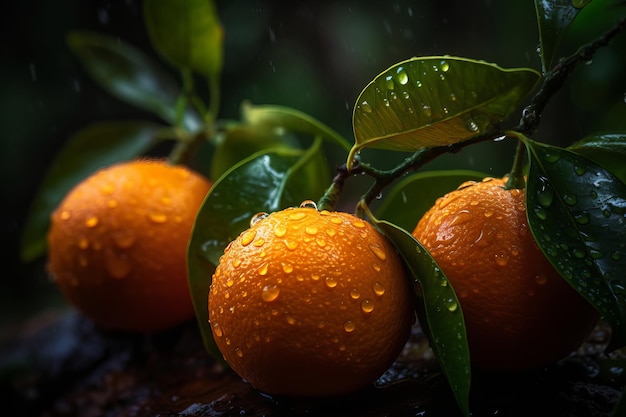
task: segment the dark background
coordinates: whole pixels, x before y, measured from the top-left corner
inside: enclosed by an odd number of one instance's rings
[[[257,104],[278,104],[304,111],[351,139],[351,111],[359,92],[379,73],[398,62],[414,56],[450,54],[493,62],[505,67],[529,67],[540,70],[537,26],[533,0],[510,2],[492,0],[470,1],[365,1],[301,2],[224,0],[216,2],[225,31],[225,65],[222,81],[221,118],[239,118],[239,106],[245,98]],[[3,3],[0,66],[0,150],[2,257],[0,292],[0,331],[5,331],[49,307],[61,308],[65,305],[45,272],[45,258],[28,264],[19,261],[18,245],[21,229],[32,198],[51,161],[72,132],[89,123],[105,119],[154,118],[111,97],[91,81],[66,46],[65,37],[71,29],[92,30],[119,37],[153,55],[143,24],[140,1],[69,0],[59,1],[35,0]],[[626,85],[625,68],[626,34],[621,33],[611,46],[600,51],[589,64],[577,68],[546,109],[536,139],[563,146],[597,131],[626,131]],[[481,145],[441,159],[426,168],[472,168],[502,176],[510,166],[514,141],[506,141]],[[610,7],[611,1],[594,0],[570,32],[562,52],[571,54],[577,46],[604,30],[617,17]],[[404,155],[380,152],[374,158],[381,167],[388,167]],[[606,9],[605,19],[593,18],[594,11]],[[338,154],[338,160],[343,161],[346,155]]]

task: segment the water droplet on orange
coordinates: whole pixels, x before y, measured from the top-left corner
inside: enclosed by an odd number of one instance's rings
[[[241,349],[239,348],[235,348],[235,353],[239,358],[243,357],[243,353]]]
[[[502,266],[506,266],[508,263],[508,256],[504,254],[496,254],[495,257],[495,261],[497,265]]]
[[[119,231],[112,233],[112,237],[115,244],[118,248],[123,249],[127,249],[131,247],[134,243],[136,239],[134,234],[129,231]]]
[[[258,273],[258,274],[263,276],[267,274],[268,270],[268,265],[269,264],[265,263],[259,268]]]
[[[321,247],[325,247],[326,245],[326,240],[325,240],[321,238],[317,238],[316,241],[317,245]]]
[[[293,325],[296,323],[296,319],[295,318],[291,316],[287,316],[287,318],[286,319],[288,324]]]
[[[356,289],[352,289],[350,293],[350,297],[355,300],[360,298],[360,294],[358,290]]]
[[[149,219],[154,223],[161,224],[166,222],[167,220],[167,215],[166,215],[162,213],[150,213],[149,215]]]
[[[250,244],[254,239],[256,236],[256,231],[251,231],[249,230],[245,232],[244,233],[241,238],[241,242],[242,246],[246,246]]]
[[[294,269],[292,265],[283,263],[282,266],[283,271],[286,273],[291,273],[293,270]]]
[[[308,226],[305,228],[305,232],[310,235],[314,235],[317,234],[318,230],[317,227],[313,226]]]
[[[232,287],[234,285],[234,281],[229,277],[226,281],[226,286],[228,287]]]
[[[333,277],[326,277],[325,279],[325,283],[327,287],[332,288],[336,287],[338,283],[338,281]]]
[[[285,226],[281,224],[277,224],[274,228],[274,232],[275,236],[280,237],[284,236],[286,234],[287,230],[286,226]]]
[[[364,228],[365,226],[365,224],[362,220],[358,220],[358,219],[354,221],[353,220],[352,225],[355,227],[360,228]]]
[[[373,269],[377,272],[380,272],[381,270],[381,266],[376,263],[372,263],[372,265]]]
[[[374,254],[382,261],[385,261],[387,257],[387,256],[384,250],[380,247],[376,245],[369,245],[369,247]]]
[[[79,248],[84,250],[88,248],[89,246],[89,241],[85,238],[81,238],[78,242],[78,244]]]
[[[68,220],[71,216],[71,215],[70,211],[65,210],[61,212],[60,216],[61,220]]]
[[[348,320],[346,322],[345,320],[343,327],[346,332],[350,333],[354,331],[356,327],[356,326],[353,321]]]
[[[535,278],[536,283],[539,285],[545,285],[547,281],[547,277],[544,275],[537,275]]]
[[[275,301],[278,297],[280,293],[280,289],[278,286],[274,285],[267,285],[263,287],[261,296],[264,301],[269,302]]]
[[[315,274],[312,274],[311,277],[312,280],[316,281],[320,279],[320,276]]]
[[[296,241],[293,241],[285,239],[284,241],[283,241],[287,249],[292,250],[296,249],[298,244],[297,243]]]
[[[241,259],[236,259],[232,261],[232,266],[235,268],[239,267],[241,265],[242,261]]]
[[[262,238],[258,238],[260,239],[255,240],[253,244],[253,246],[258,247],[260,247],[264,245],[265,241],[266,240]]]
[[[381,284],[377,282],[373,284],[373,289],[374,293],[378,296],[382,296],[385,292],[385,287]]]
[[[99,221],[100,220],[96,217],[94,216],[89,218],[85,221],[85,225],[89,228],[92,228],[98,225]]]
[[[256,224],[260,221],[268,217],[269,215],[268,213],[264,212],[258,212],[260,213],[256,213],[250,220],[250,227],[254,226]]]
[[[364,313],[371,313],[374,309],[374,304],[371,300],[367,299],[363,299],[361,302],[361,308]]]
[[[300,220],[306,217],[307,215],[307,214],[301,211],[298,212],[289,214],[288,219],[293,220]]]
[[[334,224],[342,224],[343,222],[342,218],[341,218],[338,216],[334,216],[329,220]]]

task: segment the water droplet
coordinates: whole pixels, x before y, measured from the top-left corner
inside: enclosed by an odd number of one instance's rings
[[[316,241],[317,245],[322,248],[326,246],[326,240],[322,238],[317,238]]]
[[[299,206],[299,208],[312,208],[317,210],[317,204],[312,200],[304,200]]]
[[[575,221],[579,224],[584,225],[589,223],[591,218],[589,213],[585,212],[581,212],[574,215],[574,217]]]
[[[453,312],[457,310],[458,308],[458,303],[452,300],[448,300],[447,309],[451,312]]]
[[[317,234],[318,230],[318,228],[314,226],[308,226],[305,228],[305,232],[310,235],[314,235]]]
[[[365,223],[362,220],[358,219],[354,221],[353,220],[352,224],[354,227],[359,228],[363,228],[365,227]]]
[[[260,239],[255,240],[253,244],[253,246],[258,247],[260,247],[264,245],[265,241],[266,240],[262,238],[258,238]]]
[[[213,324],[213,332],[217,337],[221,337],[223,336],[223,332],[219,324],[217,322]]]
[[[622,254],[619,252],[614,252],[612,253],[611,254],[611,259],[615,260],[613,261],[618,261],[622,258]]]
[[[241,238],[241,244],[242,246],[246,246],[250,244],[254,239],[256,236],[256,231],[252,230],[252,231],[249,230],[245,232],[244,233]]]
[[[89,246],[89,241],[85,238],[81,238],[80,240],[79,238],[78,244],[79,248],[84,250],[88,248]]]
[[[398,81],[401,85],[405,85],[408,83],[409,79],[408,75],[406,71],[403,67],[399,66],[396,72]]]
[[[226,286],[228,287],[232,287],[234,284],[234,282],[232,278],[230,276],[226,281]]]
[[[369,245],[369,247],[376,257],[382,261],[385,261],[387,256],[386,255],[385,251],[380,247],[376,245]]]
[[[547,219],[547,213],[544,208],[540,207],[536,207],[535,206],[534,211],[536,215],[539,219],[543,220]]]
[[[470,117],[465,120],[465,125],[468,130],[473,133],[477,132],[479,131],[479,127],[473,118]]]
[[[542,207],[546,208],[550,207],[553,201],[554,196],[554,192],[550,183],[548,179],[544,177],[540,177],[539,180],[540,183],[538,188],[536,197],[538,202]]]
[[[547,276],[542,274],[538,274],[535,278],[535,282],[539,285],[545,285],[547,282]]]
[[[440,66],[441,71],[443,72],[447,72],[450,68],[450,66],[448,62],[444,60],[445,61],[441,61]]]
[[[374,304],[371,300],[367,299],[363,299],[361,302],[361,310],[365,313],[369,314],[370,313],[374,310]]]
[[[439,74],[439,77],[441,81],[445,81],[445,75],[442,73],[443,74]],[[445,111],[445,108],[444,109]]]
[[[554,163],[558,161],[559,161],[561,156],[557,153],[552,153],[546,152],[543,157],[546,162],[550,163]]]
[[[378,296],[382,296],[385,292],[385,288],[381,283],[375,282],[373,285],[373,289],[374,293]]]
[[[133,245],[136,240],[135,236],[132,232],[128,231],[119,231],[112,234],[113,241],[118,248],[124,249],[128,249]]]
[[[380,272],[381,270],[381,269],[380,265],[379,265],[375,263],[374,264],[373,262],[372,267],[376,272]]]
[[[508,263],[508,256],[504,254],[496,254],[495,257],[495,261],[497,265],[502,266],[506,266]]]
[[[267,274],[268,270],[268,265],[269,264],[265,263],[259,268],[258,273],[258,274],[263,276]]]
[[[289,264],[283,263],[282,266],[282,268],[285,273],[289,273],[293,272],[293,266]]]
[[[577,198],[575,195],[571,194],[567,194],[563,195],[563,200],[567,205],[572,206],[573,206],[577,204]]]
[[[61,220],[66,220],[70,219],[71,215],[70,211],[65,210],[61,212],[60,216]]]
[[[159,224],[165,223],[167,221],[167,217],[165,214],[161,213],[150,213],[148,216],[150,220],[154,223]]]
[[[431,107],[425,104],[422,105],[422,110],[426,116],[427,117],[431,117],[432,115],[432,111]]]
[[[267,285],[263,287],[261,295],[262,299],[267,302],[271,302],[275,301],[278,297],[280,293],[280,289],[278,286],[274,285]]]
[[[341,224],[343,222],[342,218],[341,218],[337,216],[333,216],[330,220],[332,224]]]
[[[260,221],[268,217],[269,215],[268,213],[264,212],[258,212],[260,213],[256,213],[250,220],[250,227],[254,226],[256,224]]]
[[[288,315],[286,318],[287,323],[291,325],[294,325],[296,323],[296,319],[293,317]]]
[[[385,84],[387,89],[392,90],[395,88],[395,84],[391,75],[387,75],[385,79]]]
[[[350,297],[355,300],[360,298],[360,294],[358,290],[356,289],[352,289],[350,293]]]
[[[346,322],[345,320],[343,327],[346,332],[350,333],[354,331],[356,327],[356,326],[353,321],[348,320]]]
[[[358,107],[360,107],[363,111],[367,113],[371,113],[372,112],[372,108],[371,107],[367,101],[363,101]]]
[[[285,239],[283,242],[287,248],[287,249],[291,250],[295,250],[296,249],[298,245],[297,241],[294,241]]]
[[[306,217],[307,215],[305,212],[300,211],[293,213],[289,214],[288,219],[293,220],[300,220]]]
[[[89,228],[92,228],[98,225],[99,221],[100,220],[96,217],[94,216],[89,218],[85,221],[85,225]]]
[[[578,176],[581,176],[585,174],[586,173],[586,169],[583,167],[576,165],[575,164],[574,171]]]
[[[332,288],[336,287],[338,283],[339,282],[335,279],[337,278],[331,277],[330,276],[325,278],[325,283],[327,287]]]
[[[274,228],[274,232],[275,236],[280,237],[284,236],[286,234],[287,230],[286,226],[285,226],[282,224],[277,224]]]

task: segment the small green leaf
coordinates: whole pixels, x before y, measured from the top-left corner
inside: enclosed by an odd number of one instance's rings
[[[532,69],[504,69],[494,64],[464,58],[444,56],[414,58],[398,63],[377,76],[362,92],[358,98],[353,113],[353,123],[355,142],[348,159],[349,168],[354,156],[361,148],[368,147],[406,151],[414,151],[426,147],[443,146],[463,141],[479,135],[495,131],[498,124],[511,114],[538,82],[540,75]]]
[[[590,159],[602,166],[619,178],[622,182],[626,183],[626,164],[623,162],[626,161],[626,133],[614,133],[610,134],[603,134],[587,137],[567,148]]]
[[[346,150],[350,150],[350,145],[345,138],[323,123],[304,113],[294,109],[286,107],[269,105],[252,105],[248,103],[244,103],[242,110],[242,120],[253,128],[261,128],[275,130],[285,130],[296,133],[306,134],[312,137],[320,137],[328,140],[342,147]]]
[[[144,4],[144,19],[154,48],[168,61],[176,67],[185,70],[190,70],[206,76],[213,77],[221,73],[223,62],[223,31],[213,0],[146,0]]]
[[[217,358],[221,358],[213,340],[210,326],[207,321],[208,308],[207,303],[207,296],[213,272],[227,244],[249,227],[250,220],[254,214],[261,212],[274,212],[290,206],[296,206],[306,199],[315,199],[322,194],[329,181],[328,171],[320,145],[321,141],[316,141],[309,150],[284,149],[275,149],[255,154],[235,166],[216,182],[207,196],[199,211],[188,249],[188,258],[189,283],[197,319],[207,350]]]
[[[116,38],[94,33],[84,32],[73,32],[68,35],[67,42],[71,49],[81,61],[86,71],[108,92],[121,100],[158,115],[165,121],[172,124],[176,123],[176,103],[181,91],[179,86],[158,64],[151,60],[140,50]],[[200,119],[197,114],[189,111],[184,115],[183,126],[190,130],[196,130],[200,125]]]
[[[525,137],[530,163],[527,184],[526,200],[529,225],[535,239],[551,263],[570,284],[597,309],[612,326],[612,337],[608,350],[613,350],[626,345],[626,261],[626,185],[610,173],[590,160],[569,150],[537,143]]]
[[[480,181],[488,175],[476,171],[462,170],[448,170],[446,171],[429,171],[419,172],[406,177],[390,190],[376,213],[379,218],[387,220],[408,231],[412,232],[425,212],[433,206],[437,198],[459,187],[464,181]]]
[[[372,219],[373,223],[390,239],[406,263],[414,279],[420,284],[417,291],[420,317],[420,324],[428,335],[431,346],[449,383],[458,404],[465,416],[469,416],[469,396],[471,377],[470,358],[464,319],[460,304],[450,283],[425,248],[408,232],[389,222]]]
[[[49,224],[49,216],[67,193],[79,182],[101,167],[133,158],[146,152],[162,139],[158,134],[163,127],[153,123],[138,121],[118,121],[114,122],[103,122],[86,127],[72,136],[56,158],[43,179],[39,189],[35,196],[25,224],[21,241],[21,258],[26,261],[32,261],[46,251],[46,235]]]
[[[540,47],[540,55],[542,66],[542,70],[545,74],[551,67],[559,47],[570,26],[580,11],[590,0],[535,0],[535,7],[539,29]]]

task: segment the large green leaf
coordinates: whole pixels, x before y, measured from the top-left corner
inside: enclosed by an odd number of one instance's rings
[[[547,72],[551,67],[560,45],[570,26],[582,8],[592,0],[535,0],[535,7],[539,29],[540,49],[539,49],[543,73]]]
[[[429,337],[430,344],[438,359],[443,372],[447,379],[457,402],[464,415],[469,416],[469,397],[471,378],[470,358],[464,319],[459,301],[451,285],[428,252],[412,235],[395,225],[386,221],[372,219],[373,223],[390,239],[404,260],[413,277],[419,285],[417,289],[418,311],[420,318],[420,324]]]
[[[445,171],[425,171],[410,175],[405,178],[392,188],[380,206],[376,214],[379,218],[387,220],[410,232],[414,230],[417,223],[424,213],[434,205],[436,199],[457,188],[465,181],[480,181],[488,175],[476,171],[462,170],[447,170]]]
[[[626,133],[613,133],[609,134],[601,134],[588,137],[581,140],[568,147],[570,150],[587,157],[605,168],[626,183]]]
[[[346,139],[329,127],[310,116],[297,110],[288,107],[268,105],[252,105],[248,103],[244,103],[242,110],[242,117],[243,121],[253,128],[261,128],[281,131],[285,130],[297,133],[305,134],[315,137],[319,136],[332,142],[342,147],[346,150],[350,150],[350,145]]]
[[[46,235],[49,224],[49,216],[71,188],[99,168],[124,160],[133,158],[146,152],[162,139],[159,134],[163,127],[153,123],[138,121],[121,121],[117,122],[103,122],[86,127],[72,136],[56,158],[43,179],[39,189],[35,196],[23,230],[21,245],[21,257],[26,261],[33,260],[44,253],[46,249]]]
[[[243,231],[249,227],[250,219],[258,212],[273,212],[291,206],[296,206],[305,200],[318,198],[323,192],[329,181],[328,170],[320,145],[320,141],[316,141],[312,147],[306,151],[293,149],[276,149],[257,153],[232,168],[214,184],[199,211],[188,249],[188,263],[189,283],[197,319],[207,350],[217,358],[221,358],[213,340],[210,327],[207,321],[208,308],[207,296],[213,272],[225,247]]]
[[[89,32],[73,32],[68,35],[67,41],[70,48],[81,61],[86,71],[109,93],[123,101],[156,114],[168,123],[176,123],[176,103],[181,92],[181,88],[167,72],[138,49],[122,41],[118,38]],[[183,126],[190,130],[196,130],[200,125],[200,117],[191,111],[184,114]]]
[[[213,0],[145,0],[144,5],[144,19],[154,48],[169,62],[180,69],[189,70],[211,77],[215,76],[221,73],[223,61],[223,30],[217,14]]]
[[[357,100],[353,114],[353,123],[355,142],[347,161],[350,167],[354,156],[361,148],[368,147],[406,151],[413,151],[427,147],[442,146],[466,140],[472,137],[494,131],[499,123],[511,114],[538,82],[540,75],[532,69],[504,69],[494,64],[469,59],[446,56],[431,56],[414,58],[398,63],[377,76],[361,93]]]
[[[626,185],[606,170],[592,161],[569,150],[537,143],[528,139],[524,139],[529,151],[530,165],[527,184],[527,209],[530,228],[538,244],[554,266],[569,283],[594,306],[612,326],[612,336],[609,351],[626,345],[626,254]]]

